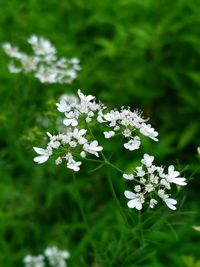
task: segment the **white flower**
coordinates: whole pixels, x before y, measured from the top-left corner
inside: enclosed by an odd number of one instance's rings
[[[89,103],[91,101],[95,99],[95,97],[91,95],[87,95],[87,96],[82,93],[80,89],[78,89],[78,95],[81,101],[86,102],[84,103]]]
[[[12,63],[14,62],[10,62],[8,65],[8,68],[9,72],[13,73],[17,73],[16,74],[21,72],[21,68],[17,67]]]
[[[134,137],[134,138],[128,141],[128,143],[125,143],[124,146],[125,148],[131,151],[138,149],[139,149],[141,142],[139,137],[137,136]]]
[[[143,177],[145,175],[145,171],[143,170],[142,166],[138,166],[137,168],[136,166],[136,172],[137,170],[136,175],[139,177]]]
[[[134,175],[132,174],[128,174],[124,173],[123,175],[123,179],[124,178],[128,180],[133,180],[134,179]]]
[[[78,141],[78,143],[82,145],[88,141],[83,137],[86,133],[88,131],[84,129],[77,130],[79,129],[75,128],[72,134],[74,138]]]
[[[99,157],[98,152],[102,151],[103,147],[102,146],[98,146],[98,141],[94,140],[96,141],[92,141],[91,143],[85,143],[83,147],[85,151],[91,154],[93,154],[98,157],[98,155]]]
[[[156,200],[152,198],[150,201],[149,206],[151,208],[155,208],[153,207],[157,204],[157,200]]]
[[[159,177],[151,173],[150,176],[150,182],[154,184],[158,184],[159,180]]]
[[[71,94],[67,95],[69,94],[63,94],[60,99],[60,103],[57,103],[57,108],[59,112],[68,112],[73,108],[71,107],[76,107],[78,103],[78,97],[74,96],[76,95]]]
[[[150,124],[148,124],[142,123],[141,125],[140,132],[144,135],[149,137],[155,141],[159,141],[158,140],[156,137],[158,136],[158,132],[155,131],[154,128],[152,128]]]
[[[144,198],[143,194],[139,193],[140,194],[136,194],[130,191],[125,191],[124,194],[127,199],[130,199],[127,204],[129,208],[137,208],[135,209],[140,210],[142,209],[142,205],[144,202]]]
[[[154,186],[153,185],[149,183],[150,184],[146,184],[145,187],[145,191],[148,192],[152,192],[154,190]]]
[[[141,163],[143,163],[146,167],[150,167],[151,166],[154,159],[154,157],[147,154],[144,154],[143,159],[142,158]]]
[[[23,260],[23,261],[25,265],[25,267],[43,267],[45,266],[44,257],[41,255],[36,256],[26,255]]]
[[[83,162],[72,160],[71,160],[67,162],[67,168],[74,170],[76,172],[80,170],[80,167],[79,167],[82,163]]]
[[[123,135],[126,137],[130,137],[132,132],[130,131],[132,130],[126,129],[123,131]]]
[[[141,186],[140,185],[136,185],[134,188],[134,191],[138,193],[139,192],[141,191]]]
[[[108,139],[114,136],[115,134],[115,132],[113,131],[107,131],[109,132],[104,132],[104,136],[107,140]]]
[[[160,181],[160,185],[163,185],[165,188],[170,189],[171,189],[169,181],[168,183],[166,179],[161,179]]]
[[[40,155],[40,156],[35,157],[34,160],[36,162],[39,164],[41,164],[47,161],[51,155],[52,154],[52,150],[49,148],[50,149],[45,149],[37,147],[33,147],[34,150],[36,150],[34,151]]]
[[[86,157],[86,152],[84,151],[83,150],[80,154],[81,157],[84,158]]]
[[[173,210],[176,210],[176,206],[174,206],[178,203],[177,202],[175,199],[171,198],[165,198],[164,201],[169,208]]]
[[[14,47],[8,43],[3,43],[3,48],[6,54],[12,58],[18,63],[19,67],[17,69],[13,63],[9,64],[9,71],[13,73],[20,73],[18,72],[28,73],[33,72],[35,77],[39,79],[43,83],[70,83],[77,77],[77,73],[81,68],[79,65],[79,60],[75,58],[70,59],[64,58],[58,58],[56,48],[52,45],[50,41],[41,37],[35,36],[37,35],[32,35],[28,40],[28,42],[31,46],[33,51],[33,55],[29,55],[20,51],[19,51],[18,47]]]
[[[55,164],[58,165],[62,163],[62,159],[63,158],[59,157],[55,160]]]
[[[168,173],[167,178],[166,178],[169,183],[173,183],[183,186],[187,184],[185,181],[186,179],[183,177],[178,177],[180,173],[177,171],[175,171],[175,169],[173,165],[170,165],[168,168]]]
[[[74,127],[78,125],[78,121],[76,117],[76,113],[75,115],[74,112],[68,112],[70,113],[65,113],[66,118],[63,120],[63,124],[66,126],[70,126],[70,125]]]
[[[63,251],[58,250],[58,248],[56,247],[50,247],[45,250],[44,253],[47,258],[49,262],[52,267],[65,267],[67,266],[66,261],[70,256],[69,252],[65,250]]]

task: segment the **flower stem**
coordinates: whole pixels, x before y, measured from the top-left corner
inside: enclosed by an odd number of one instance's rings
[[[108,172],[108,183],[113,197],[117,207],[118,207],[119,210],[122,217],[127,225],[128,226],[130,226],[126,216],[125,213],[124,213],[120,203],[117,197],[112,181],[112,179],[111,179],[109,171]]]
[[[79,205],[80,212],[84,223],[86,228],[87,228],[88,232],[89,231],[89,227],[87,219],[83,208],[82,203],[81,195],[80,195],[77,182],[76,175],[73,171],[72,174],[74,182],[76,192],[78,205]]]

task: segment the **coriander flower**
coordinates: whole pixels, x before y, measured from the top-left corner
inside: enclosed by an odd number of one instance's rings
[[[35,156],[34,161],[37,162],[39,164],[41,164],[47,161],[52,154],[52,150],[49,146],[47,149],[43,149],[38,147],[33,147],[34,150],[36,150],[34,151],[40,155],[36,157]]]
[[[98,153],[99,152],[103,150],[103,147],[102,146],[98,146],[98,141],[94,140],[96,141],[94,141],[90,143],[85,143],[83,147],[86,153],[87,152],[93,154],[98,157],[99,156]]]
[[[170,165],[168,168],[168,173],[166,178],[169,183],[175,183],[175,184],[183,186],[186,185],[185,179],[186,180],[184,177],[177,177],[181,174],[177,171],[175,171],[175,169],[173,165]]]
[[[127,204],[129,208],[142,209],[142,205],[146,202],[148,203],[150,208],[154,208],[154,207],[158,202],[159,197],[170,209],[175,210],[176,208],[177,200],[172,198],[170,192],[172,184],[176,184],[180,186],[186,186],[185,178],[179,177],[180,173],[174,169],[174,165],[170,165],[166,174],[164,168],[159,166],[153,165],[154,157],[144,153],[143,159],[141,161],[142,165],[136,167],[134,172],[127,175],[124,172],[123,177],[130,180],[134,183],[134,192],[129,191],[125,190],[125,195],[129,200]]]
[[[79,59],[75,58],[68,59],[66,58],[58,58],[56,49],[49,40],[33,35],[28,39],[28,43],[32,46],[33,54],[29,55],[20,51],[18,47],[14,47],[9,43],[4,43],[2,47],[4,51],[12,60],[8,65],[9,71],[12,73],[21,73],[19,72],[28,73],[33,72],[35,77],[43,83],[53,83],[70,84],[73,80],[77,78],[77,73],[81,68],[79,64]]]
[[[138,149],[139,149],[141,141],[139,136],[133,134],[142,134],[154,140],[154,141],[158,141],[157,136],[158,136],[158,132],[157,132],[152,128],[150,124],[146,124],[146,121],[137,110],[133,111],[131,111],[129,107],[126,110],[123,106],[120,110],[114,109],[110,111],[106,112],[105,111],[99,112],[98,118],[97,118],[99,123],[101,123],[105,125],[111,129],[110,131],[106,131],[104,132],[105,138],[110,138],[116,134],[113,133],[117,132],[121,133],[124,137],[128,139],[128,142],[124,143],[124,147],[129,150],[132,151]]]
[[[123,175],[123,179],[124,178],[128,180],[133,180],[134,179],[134,175],[132,174],[128,174],[124,173]]]
[[[113,131],[108,131],[106,132],[105,130],[104,135],[104,136],[107,140],[108,139],[114,136],[115,134],[115,132]]]
[[[142,209],[142,205],[144,202],[144,198],[143,194],[138,193],[136,194],[130,191],[127,191],[127,189],[124,193],[127,199],[129,199],[128,203],[127,204],[129,208],[137,208],[135,209],[140,210]]]
[[[131,151],[139,149],[141,142],[139,137],[137,136],[133,137],[135,138],[129,140],[127,144],[126,142],[124,145],[125,148]]]
[[[45,249],[44,253],[47,258],[50,265],[50,266],[55,267],[66,267],[67,265],[66,261],[70,256],[69,252],[66,250],[62,251],[57,249],[59,248],[55,247],[50,247],[46,249]]]
[[[44,258],[45,257],[41,255],[37,256],[26,255],[23,260],[23,261],[25,265],[25,267],[44,267],[45,265]]]

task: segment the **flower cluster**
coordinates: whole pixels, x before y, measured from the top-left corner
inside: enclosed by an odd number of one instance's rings
[[[40,155],[36,157],[35,156],[34,161],[40,164],[48,160],[53,153],[54,149],[62,148],[61,154],[55,161],[56,165],[61,164],[64,159],[67,163],[67,168],[77,171],[80,171],[81,160],[76,161],[74,157],[84,158],[88,154],[92,154],[97,157],[99,156],[99,152],[103,150],[103,147],[99,145],[97,140],[95,140],[90,131],[89,127],[89,123],[93,121],[97,124],[99,123],[103,124],[107,127],[112,127],[113,131],[105,131],[103,136],[107,139],[115,135],[116,132],[122,133],[129,141],[123,145],[126,149],[131,150],[139,149],[141,142],[139,136],[132,136],[132,133],[137,130],[141,133],[155,140],[158,133],[148,124],[146,124],[144,120],[137,111],[131,112],[129,108],[127,109],[122,108],[120,111],[114,110],[107,112],[105,105],[97,102],[94,96],[90,95],[85,95],[78,89],[78,97],[71,95],[63,95],[59,103],[57,103],[57,108],[59,112],[64,113],[63,125],[65,128],[64,133],[60,133],[56,135],[47,134],[50,140],[45,149],[34,146],[34,150]]]
[[[51,248],[47,248],[44,253],[46,257],[47,258],[50,265],[51,266],[60,267],[64,267],[68,266],[66,264],[66,258],[67,260],[70,256],[69,252],[65,250],[66,251],[61,251],[56,247],[49,247]]]
[[[133,173],[124,173],[123,177],[128,180],[132,180],[134,183],[133,193],[132,191],[125,191],[125,197],[129,200],[127,204],[129,208],[135,208],[140,211],[147,198],[147,200],[150,208],[154,208],[158,201],[157,199],[160,198],[163,200],[170,209],[175,210],[177,202],[175,199],[171,198],[168,192],[171,188],[171,185],[174,184],[181,186],[187,185],[184,177],[179,177],[180,173],[174,169],[174,165],[170,165],[166,174],[164,168],[159,166],[153,165],[154,157],[144,153],[143,159],[141,161],[142,165],[137,167]]]
[[[43,267],[45,266],[44,257],[43,255],[35,256],[30,255],[26,255],[23,260],[25,267]]]
[[[47,133],[50,140],[45,148],[34,147],[35,152],[40,154],[34,158],[34,161],[40,164],[46,162],[56,149],[59,155],[55,161],[56,165],[66,162],[67,168],[76,172],[79,171],[82,163],[81,159],[83,159],[89,154],[98,157],[100,152],[105,164],[108,162],[102,152],[103,148],[94,137],[90,127],[90,122],[94,125],[102,124],[108,130],[103,132],[105,138],[108,139],[120,134],[128,140],[124,144],[124,148],[132,151],[140,148],[141,140],[139,135],[142,134],[156,141],[158,134],[145,120],[138,111],[132,111],[123,107],[119,110],[115,110],[107,111],[107,107],[101,103],[97,103],[95,97],[91,95],[85,95],[78,89],[78,97],[71,95],[63,95],[57,105],[57,110],[65,115],[62,123],[64,127],[61,133],[54,135]],[[151,209],[158,203],[157,199],[161,198],[171,210],[176,208],[177,201],[170,197],[169,191],[173,183],[181,186],[186,185],[185,178],[179,177],[179,172],[174,170],[174,166],[170,165],[166,174],[164,168],[153,165],[154,156],[145,155],[141,161],[142,165],[137,167],[133,174],[124,173],[123,177],[129,180],[133,180],[135,183],[133,192],[129,191],[125,191],[125,195],[129,200],[127,206],[141,210],[146,198]]]
[[[114,136],[116,132],[121,132],[124,137],[128,138],[128,142],[124,143],[124,147],[129,150],[132,151],[138,149],[139,149],[141,142],[139,135],[133,136],[133,134],[136,131],[154,140],[154,141],[158,141],[157,136],[158,136],[158,132],[157,132],[152,128],[150,124],[146,124],[146,121],[137,110],[135,111],[131,111],[130,108],[126,109],[122,106],[121,110],[112,110],[109,112],[105,114],[100,114],[102,115],[98,117],[99,122],[104,123],[113,130],[104,132],[105,138],[110,138]]]
[[[10,73],[18,73],[22,72],[27,73],[33,72],[36,78],[37,78],[43,83],[55,83],[70,84],[77,77],[77,73],[80,69],[80,63],[78,58],[73,58],[69,59],[62,57],[58,59],[56,48],[52,45],[50,41],[36,35],[32,35],[28,40],[28,43],[31,45],[33,52],[32,56],[20,51],[18,47],[13,46],[9,43],[4,43],[3,46],[5,53],[13,59],[8,66]]]
[[[92,154],[98,157],[99,155],[98,153],[103,149],[102,147],[98,145],[98,141],[94,140],[90,142],[86,137],[87,130],[83,129],[78,130],[76,127],[73,131],[70,127],[66,133],[66,134],[51,135],[50,133],[47,133],[48,137],[49,135],[50,140],[45,149],[36,147],[34,147],[35,152],[39,154],[40,155],[36,157],[35,156],[34,161],[40,164],[46,162],[53,153],[53,149],[63,148],[61,152],[61,154],[55,161],[56,165],[62,164],[63,160],[66,160],[67,164],[67,168],[71,169],[74,171],[79,171],[80,169],[81,161],[76,161],[73,156],[73,151],[75,155],[79,152],[80,157],[84,158],[85,156],[86,158],[87,153]]]
[[[45,260],[50,264],[47,266],[56,267],[67,267],[67,265],[66,261],[70,256],[69,252],[66,250],[62,251],[58,249],[58,248],[54,246],[54,247],[45,248],[44,255],[35,256],[27,255],[24,257],[23,261],[25,265],[25,267],[46,267]]]
[[[93,118],[95,119],[96,117],[100,115],[105,108],[103,104],[99,103],[97,103],[94,96],[90,95],[84,95],[79,89],[78,92],[78,99],[76,96],[70,95],[69,96],[65,95],[62,97],[60,103],[57,104],[57,107],[58,111],[65,114],[65,118],[63,122],[64,126],[72,126],[74,127],[79,125],[82,119],[87,123],[91,122]]]

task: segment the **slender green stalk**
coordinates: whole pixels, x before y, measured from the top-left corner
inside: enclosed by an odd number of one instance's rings
[[[88,231],[89,231],[89,227],[87,219],[82,205],[82,201],[81,196],[79,192],[77,182],[76,175],[73,171],[72,174],[74,182],[76,193],[78,201],[77,201],[79,206],[80,212],[83,219],[85,225]]]
[[[127,225],[128,226],[130,227],[129,223],[125,214],[118,199],[113,185],[112,180],[110,176],[110,174],[108,171],[108,176],[107,176],[110,189],[115,202],[120,212],[120,213],[124,220]]]

